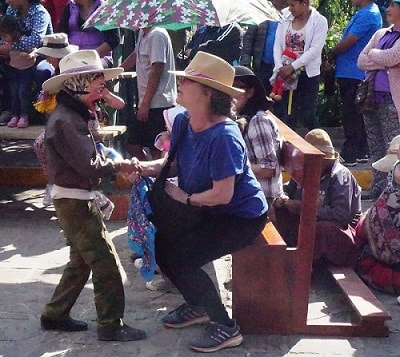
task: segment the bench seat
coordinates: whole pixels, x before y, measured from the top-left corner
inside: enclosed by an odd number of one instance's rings
[[[322,154],[275,117],[280,133],[286,140],[282,147],[282,166],[286,171],[303,189],[301,211],[297,247],[287,247],[280,234],[271,222],[267,223],[263,231],[254,243],[244,249],[232,254],[232,313],[244,333],[253,334],[301,334],[335,336],[366,336],[381,337],[388,336],[389,330],[385,323],[391,317],[374,295],[351,268],[330,267],[329,271],[357,316],[355,321],[341,323],[330,320],[320,320],[308,321],[308,312],[315,233],[317,202],[319,189]]]

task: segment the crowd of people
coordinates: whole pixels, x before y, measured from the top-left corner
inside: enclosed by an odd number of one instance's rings
[[[282,140],[272,112],[294,129],[301,125],[309,129],[304,139],[324,154],[318,200],[314,264],[325,263],[354,267],[366,281],[375,287],[400,294],[400,279],[387,282],[381,279],[384,270],[398,272],[400,260],[399,227],[400,91],[400,0],[389,1],[385,14],[390,25],[382,29],[381,9],[371,0],[351,0],[357,10],[344,30],[341,41],[329,51],[329,62],[334,68],[343,104],[343,126],[346,141],[339,155],[327,132],[319,128],[316,112],[321,68],[321,56],[328,30],[328,20],[315,9],[310,0],[272,0],[282,16],[279,22],[266,21],[245,31],[236,23],[225,26],[199,26],[192,38],[178,54],[167,31],[157,26],[144,26],[138,32],[134,51],[118,66],[114,66],[112,52],[120,42],[119,29],[103,31],[83,27],[84,22],[102,4],[102,0],[74,0],[66,3],[62,13],[58,2],[47,1],[43,7],[38,0],[8,0],[0,20],[0,63],[2,84],[0,125],[22,129],[28,127],[35,93],[42,89],[35,106],[46,113],[47,128],[36,141],[35,146],[48,177],[48,204],[53,203],[70,251],[69,261],[50,301],[46,304],[41,317],[41,326],[47,330],[82,331],[88,328],[87,323],[71,318],[70,313],[91,272],[94,286],[98,340],[131,341],[145,338],[145,332],[123,323],[124,293],[117,254],[104,224],[110,205],[106,197],[94,191],[100,178],[119,173],[134,184],[139,178],[163,177],[162,187],[168,197],[183,210],[187,207],[199,207],[200,218],[176,232],[162,226],[156,216],[148,216],[156,226],[154,255],[163,280],[175,286],[185,302],[162,318],[165,327],[178,328],[207,323],[205,331],[189,345],[194,351],[209,352],[240,345],[243,339],[238,325],[229,316],[210,277],[202,268],[204,264],[243,248],[255,241],[269,219],[275,223],[288,246],[295,248],[303,189],[292,179],[283,185],[280,158]],[[104,105],[121,110],[125,101],[112,93],[108,84],[123,72],[134,68],[137,74],[138,103],[135,117],[131,119],[126,149],[130,159],[110,159],[99,147],[96,132]],[[364,194],[348,167],[370,159],[373,163],[373,187]],[[372,109],[359,114],[354,103],[359,85],[364,80],[371,81]],[[364,215],[361,210],[361,197],[378,200]],[[279,85],[283,94],[273,100],[267,95]],[[165,180],[166,166],[175,180]],[[180,70],[176,71],[175,60],[178,55]],[[175,107],[181,108],[170,118]]]

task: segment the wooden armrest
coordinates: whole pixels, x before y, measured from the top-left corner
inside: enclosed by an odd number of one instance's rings
[[[265,226],[261,234],[261,238],[269,245],[279,246],[283,246],[286,247],[286,244],[279,232],[273,224],[273,223],[269,221]]]

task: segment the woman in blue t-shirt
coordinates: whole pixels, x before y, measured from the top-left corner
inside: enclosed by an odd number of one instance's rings
[[[245,92],[232,86],[234,79],[234,69],[224,59],[199,51],[184,72],[174,72],[179,78],[177,103],[186,108],[187,112],[177,116],[174,122],[171,139],[171,149],[177,144],[176,166],[179,186],[167,182],[165,190],[173,199],[189,205],[204,207],[204,215],[200,224],[187,234],[166,233],[161,229],[157,229],[156,242],[156,260],[161,270],[174,284],[183,296],[185,303],[162,318],[165,327],[178,328],[211,321],[205,332],[190,344],[192,349],[202,352],[211,352],[241,344],[243,338],[234,320],[230,319],[212,281],[201,267],[207,263],[238,250],[252,243],[261,232],[267,220],[267,203],[259,184],[250,168],[244,141],[237,125],[232,119],[233,98]],[[141,162],[141,176],[156,176],[160,171],[165,159],[153,161]]]

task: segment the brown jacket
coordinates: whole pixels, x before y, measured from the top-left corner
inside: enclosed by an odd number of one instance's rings
[[[45,138],[45,146],[48,163],[48,175],[49,183],[58,185],[67,188],[76,188],[89,190],[95,185],[99,183],[99,178],[108,176],[116,172],[120,169],[120,164],[114,162],[101,156],[96,150],[94,139],[88,128],[89,112],[84,104],[65,92],[61,91],[57,96],[57,106],[50,116],[46,127]]]

